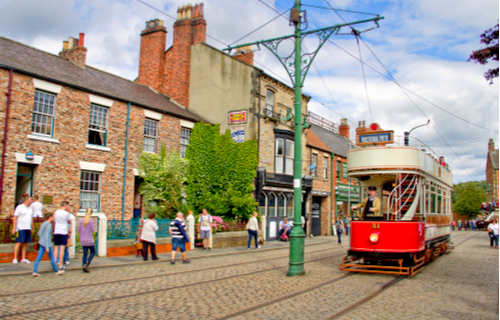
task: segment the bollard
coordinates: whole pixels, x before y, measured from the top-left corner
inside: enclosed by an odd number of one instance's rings
[[[192,213],[190,213],[187,218],[188,230],[188,236],[190,240],[190,247],[192,251],[195,247],[195,219]]]
[[[107,255],[107,218],[105,214],[101,213],[99,213],[98,217],[99,221],[98,228],[99,226],[98,235],[98,244],[97,253],[99,257],[106,257]]]
[[[72,259],[76,258],[76,236],[77,230],[76,232],[77,226],[77,220],[74,214],[70,214],[71,226],[71,238],[73,245],[70,247],[68,247],[68,254],[70,259]]]

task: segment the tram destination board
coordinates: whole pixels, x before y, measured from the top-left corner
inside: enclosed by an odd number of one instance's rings
[[[384,144],[393,143],[393,131],[386,131],[382,132],[365,134],[360,134],[358,137],[358,145],[365,145]]]

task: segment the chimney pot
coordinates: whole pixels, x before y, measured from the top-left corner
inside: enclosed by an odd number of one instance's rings
[[[68,43],[68,49],[72,49],[74,44],[74,39],[71,37],[70,36]]]
[[[63,51],[68,49],[68,41],[63,41]]]
[[[78,46],[80,47],[84,47],[84,37],[85,37],[84,33],[80,33],[79,36],[79,42]]]
[[[200,3],[199,8],[199,18],[204,18],[204,4],[202,3]]]

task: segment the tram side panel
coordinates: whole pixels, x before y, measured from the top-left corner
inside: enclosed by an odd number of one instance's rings
[[[350,244],[349,253],[356,256],[373,257],[382,255],[390,257],[391,253],[409,253],[420,252],[425,249],[425,233],[426,227],[424,221],[352,221],[351,224]]]

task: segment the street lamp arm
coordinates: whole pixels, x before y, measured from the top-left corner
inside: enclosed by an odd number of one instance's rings
[[[411,132],[416,129],[422,127],[426,126],[430,123],[430,119],[428,119],[427,123],[420,125],[417,126],[411,129],[410,131],[404,132],[404,145],[407,146],[409,145],[409,137]]]

